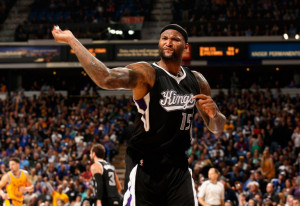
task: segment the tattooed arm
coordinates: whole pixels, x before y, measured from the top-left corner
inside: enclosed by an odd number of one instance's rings
[[[133,95],[135,99],[139,99],[145,96],[153,85],[154,84],[155,72],[151,65],[145,62],[140,62],[132,64],[122,68],[116,68],[110,69],[104,64],[92,55],[74,36],[71,31],[67,30],[62,31],[61,29],[54,27],[52,31],[53,36],[56,41],[61,43],[65,43],[69,44],[74,51],[79,61],[87,73],[94,82],[100,87],[104,89],[130,89],[133,91]]]
[[[211,97],[211,89],[207,81],[203,75],[198,72],[193,71],[194,74],[199,84],[201,94],[195,95],[194,97],[197,101],[197,105],[196,103],[197,108],[203,119],[208,129],[213,133],[219,133],[223,131],[226,118],[219,110],[217,106]]]

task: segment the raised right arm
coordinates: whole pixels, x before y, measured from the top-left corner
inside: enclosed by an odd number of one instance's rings
[[[139,99],[146,95],[151,87],[153,86],[155,77],[154,70],[151,65],[145,62],[140,62],[128,65],[127,67],[108,69],[106,65],[92,55],[74,36],[71,31],[67,30],[63,31],[55,27],[52,31],[53,36],[57,42],[69,44],[74,51],[79,61],[87,73],[94,82],[100,87],[104,89],[129,89],[133,91],[133,95],[135,99]]]
[[[45,184],[51,195],[53,194],[54,190],[54,189],[49,181],[45,182]]]

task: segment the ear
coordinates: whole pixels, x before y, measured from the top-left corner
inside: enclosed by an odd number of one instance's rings
[[[189,45],[189,43],[185,43],[185,48],[183,49],[187,50]]]

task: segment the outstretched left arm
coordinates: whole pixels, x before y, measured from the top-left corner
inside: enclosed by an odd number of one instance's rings
[[[226,118],[219,110],[217,106],[213,100],[211,96],[211,89],[207,81],[203,75],[198,72],[192,71],[195,76],[199,84],[200,90],[200,94],[194,96],[194,97],[197,101],[196,105],[198,110],[202,117],[207,127],[211,132],[215,134],[220,133],[223,131]]]

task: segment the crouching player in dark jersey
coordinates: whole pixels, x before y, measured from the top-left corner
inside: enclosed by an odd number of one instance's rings
[[[114,166],[110,164],[104,160],[105,154],[105,149],[103,145],[99,144],[96,144],[92,146],[90,153],[90,157],[93,162],[91,167],[91,171],[93,176],[94,193],[96,201],[96,206],[107,206],[122,205],[122,199],[120,194],[122,189],[117,174],[116,174]]]

